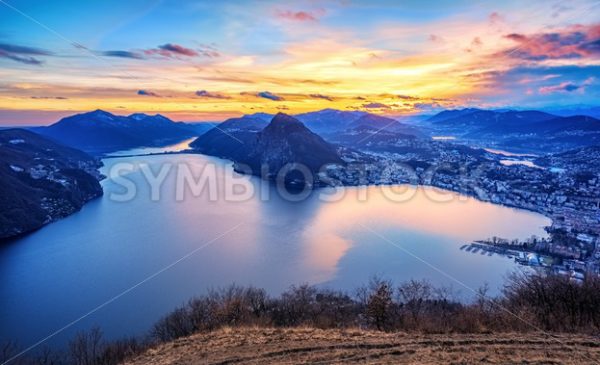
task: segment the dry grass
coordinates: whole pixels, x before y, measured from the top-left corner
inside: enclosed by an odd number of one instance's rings
[[[343,330],[322,330],[310,328],[226,328],[217,331],[195,335],[158,346],[133,360],[127,365],[238,364],[346,364],[350,363],[373,364],[482,364],[600,364],[600,338],[578,335],[556,335],[552,337],[537,333],[525,334],[433,334],[387,333],[349,329]]]

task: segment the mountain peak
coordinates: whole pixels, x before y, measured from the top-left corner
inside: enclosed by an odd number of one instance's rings
[[[97,109],[88,113],[92,115],[104,116],[109,115],[107,116],[111,116],[113,115],[109,112],[105,111],[101,109]]]
[[[148,115],[144,113],[135,113],[128,116],[128,117],[135,120],[139,120],[138,121],[146,118]]]
[[[285,134],[301,132],[310,132],[310,130],[304,126],[304,124],[297,119],[287,114],[280,112],[274,116],[269,125],[262,131],[266,134]]]

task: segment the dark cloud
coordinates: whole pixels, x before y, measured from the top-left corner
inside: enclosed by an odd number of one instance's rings
[[[420,100],[420,98],[408,95],[397,95],[396,97],[403,100],[410,100],[414,101],[416,100]]]
[[[209,92],[205,90],[197,90],[195,94],[196,96],[205,98],[224,99],[229,99],[232,97],[218,93]]]
[[[0,58],[5,58],[18,62],[25,64],[32,65],[42,65],[43,61],[33,57],[25,56],[20,56],[0,51]]]
[[[48,51],[41,49],[31,47],[16,45],[12,44],[0,43],[0,58],[4,58],[8,59],[25,64],[32,65],[39,65],[43,64],[43,61],[33,56],[48,56],[53,54]]]
[[[585,43],[580,46],[580,50],[581,49],[587,52],[596,54],[600,54],[600,39],[597,39],[597,40],[590,42]]]
[[[199,53],[194,50],[175,44],[168,43],[157,47],[161,50],[186,56],[197,56],[198,54]]]
[[[57,96],[32,96],[29,98],[34,99],[46,99],[61,100],[65,100],[69,99],[67,97]]]
[[[252,95],[257,97],[264,98],[275,101],[283,101],[284,99],[283,97],[279,96],[268,91],[262,91],[264,92],[252,93],[242,92],[241,95]]]
[[[575,84],[570,82],[566,82],[556,85],[555,85],[540,87],[538,91],[542,94],[548,94],[558,92],[570,92],[575,91],[581,88],[581,86]]]
[[[372,109],[389,109],[390,107],[391,106],[382,103],[374,102],[370,102],[372,103],[367,103],[362,105],[363,108]]]
[[[151,91],[141,89],[143,90],[137,90],[137,95],[144,96],[160,97],[161,96]]]
[[[108,51],[104,51],[100,53],[104,56],[122,58],[139,59],[143,59],[144,57],[139,53],[130,51],[116,50],[112,50]]]
[[[144,50],[143,53],[149,56],[160,56],[169,58],[192,57],[200,56],[202,54],[199,51],[179,45],[171,43],[166,43],[168,44],[161,45],[156,48]]]
[[[330,101],[333,101],[333,98],[331,96],[320,94],[309,94],[310,97],[316,99],[322,99]]]
[[[36,55],[40,56],[45,55],[51,55],[52,53],[48,51],[36,48],[16,45],[10,44],[0,43],[0,50],[8,53],[28,55]]]

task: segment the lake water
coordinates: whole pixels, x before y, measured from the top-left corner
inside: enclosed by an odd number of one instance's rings
[[[153,154],[173,152],[178,152],[186,150],[190,148],[189,144],[197,138],[193,138],[187,139],[178,143],[174,144],[164,147],[142,147],[110,153],[107,155],[111,156],[126,156],[148,154]]]
[[[527,160],[500,160],[499,162],[503,165],[507,166],[520,165],[526,166],[528,167],[535,168],[544,169],[544,167],[539,166],[534,163],[533,161]]]
[[[124,193],[122,183],[110,178],[103,181],[105,196],[89,203],[79,212],[0,248],[0,340],[15,339],[24,347],[34,343],[105,303],[101,308],[52,338],[50,344],[60,346],[77,331],[99,325],[109,338],[142,334],[160,317],[197,294],[233,283],[263,287],[273,294],[280,293],[292,284],[307,283],[351,291],[376,274],[398,282],[412,278],[427,279],[436,284],[451,285],[467,298],[471,293],[449,277],[475,289],[486,282],[497,292],[506,274],[518,267],[506,257],[473,254],[459,249],[463,244],[488,237],[525,238],[534,234],[542,236],[549,219],[533,213],[481,202],[451,193],[404,186],[394,187],[395,191],[414,196],[408,201],[401,202],[389,200],[389,191],[377,186],[347,189],[332,202],[323,201],[323,196],[331,200],[334,189],[320,189],[304,201],[292,202],[283,199],[273,187],[256,178],[233,174],[230,162],[200,155],[173,154],[167,155],[105,159],[105,175],[115,164],[132,163],[134,168],[125,176],[137,186],[137,195],[129,202],[114,202],[112,195]],[[178,169],[187,165],[195,175],[212,167],[219,194],[215,200],[208,188],[195,197],[190,193],[180,202],[175,194]],[[152,201],[150,186],[143,177],[142,161],[156,172],[163,166],[172,166],[160,191],[160,199]],[[257,193],[236,202],[224,198],[227,182],[235,182],[236,191],[253,191]]]
[[[538,155],[529,153],[520,153],[510,152],[505,150],[486,148],[484,148],[484,150],[491,153],[505,156],[510,157],[538,157]]]

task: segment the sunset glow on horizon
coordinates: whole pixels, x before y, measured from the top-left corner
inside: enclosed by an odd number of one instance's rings
[[[48,124],[65,115],[101,108],[121,115],[139,112],[164,114],[178,121],[214,121],[257,112],[301,113],[326,108],[368,111],[392,116],[429,113],[446,108],[473,106],[493,108],[514,107],[542,108],[577,105],[598,106],[600,86],[600,7],[599,1],[506,2],[439,1],[426,6],[416,1],[342,1],[270,2],[140,1],[88,3],[61,1],[41,3],[27,0],[1,0],[0,5],[0,125]]]

